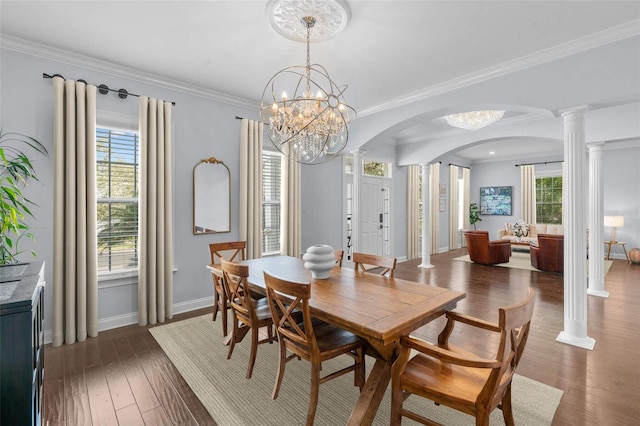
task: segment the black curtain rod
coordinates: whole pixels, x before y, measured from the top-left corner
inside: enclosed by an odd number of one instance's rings
[[[536,165],[557,163],[561,163],[564,161],[562,160],[555,160],[557,161],[540,162],[534,163],[530,163],[516,164],[515,167],[531,165]]]
[[[453,166],[469,169],[471,169],[471,167],[459,165],[451,163],[449,163],[449,166]]]
[[[117,89],[119,90],[109,88],[106,84],[101,84],[96,88],[98,88],[98,92],[104,95],[110,92],[116,92],[121,99],[125,99],[129,96],[140,97],[138,94],[130,93],[125,89]],[[66,79],[62,75],[58,74],[54,74],[53,76],[43,73],[43,78],[47,78],[51,79],[54,77],[60,77]],[[89,84],[85,80],[81,79],[76,80],[85,84]],[[171,101],[171,105],[175,105],[175,102]]]

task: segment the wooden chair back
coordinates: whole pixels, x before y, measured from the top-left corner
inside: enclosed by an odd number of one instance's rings
[[[343,260],[344,254],[344,250],[336,250],[334,251],[334,255],[336,258],[336,265],[340,267],[342,267]]]
[[[434,401],[437,405],[442,404],[476,417],[476,424],[489,424],[489,415],[497,407],[502,408],[505,424],[514,424],[511,408],[511,384],[513,376],[523,354],[529,333],[530,325],[533,313],[535,296],[532,289],[528,289],[526,297],[521,301],[499,308],[497,324],[454,312],[446,313],[447,323],[438,337],[437,345],[409,336],[401,338],[401,347],[398,361],[392,369],[392,424],[400,424],[403,415],[425,424],[425,418],[402,407],[403,401],[411,394],[419,395]],[[499,333],[500,337],[495,357],[491,358],[483,358],[466,349],[449,344],[449,339],[456,323],[462,323],[486,331]],[[414,359],[408,360],[412,349],[419,353]],[[485,378],[483,383],[479,378]]]
[[[235,241],[231,242],[213,243],[209,244],[211,263],[215,265],[220,265],[220,260],[225,259],[231,261],[245,260],[246,241]],[[215,321],[218,312],[222,312],[222,323],[223,335],[226,337],[228,333],[227,316],[227,311],[230,306],[226,294],[223,282],[223,277],[221,272],[212,272],[213,283],[214,287],[213,320]]]
[[[354,269],[358,272],[365,272],[376,273],[380,275],[384,275],[388,274],[389,277],[393,277],[397,261],[396,257],[385,257],[371,254],[359,253],[353,253]]]
[[[248,287],[249,267],[246,265],[236,264],[222,258],[220,259],[223,273],[223,283],[226,295],[231,307],[235,312],[236,316],[246,324],[254,324],[257,322],[254,304]]]
[[[241,260],[245,260],[246,252],[246,241],[235,241],[233,242],[229,242],[213,243],[209,244],[211,259],[211,264],[220,264],[220,259],[224,259],[233,262],[237,262]]]
[[[273,321],[279,336],[285,339],[285,347],[304,359],[310,360],[313,354],[318,353],[318,348],[314,333],[312,319],[308,302],[311,296],[311,283],[292,282],[264,273],[268,301]],[[302,314],[302,322],[299,321]]]

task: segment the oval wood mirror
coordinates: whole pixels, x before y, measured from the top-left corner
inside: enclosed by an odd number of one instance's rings
[[[213,157],[198,162],[193,170],[194,221],[193,231],[194,235],[230,232],[230,204],[231,188],[229,168],[222,162]]]

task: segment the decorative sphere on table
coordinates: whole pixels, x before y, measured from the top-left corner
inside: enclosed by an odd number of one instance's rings
[[[632,263],[636,264],[640,264],[640,248],[633,248],[629,251],[628,256],[629,254],[629,259]]]
[[[332,247],[328,245],[315,245],[308,248],[303,256],[304,263],[304,267],[311,272],[313,279],[328,279],[330,271],[335,265],[336,259],[334,255]]]

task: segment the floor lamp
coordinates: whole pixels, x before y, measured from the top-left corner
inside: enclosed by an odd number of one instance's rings
[[[624,226],[624,216],[604,216],[604,227],[612,227],[611,231],[610,242],[615,243],[617,242],[616,229]]]

